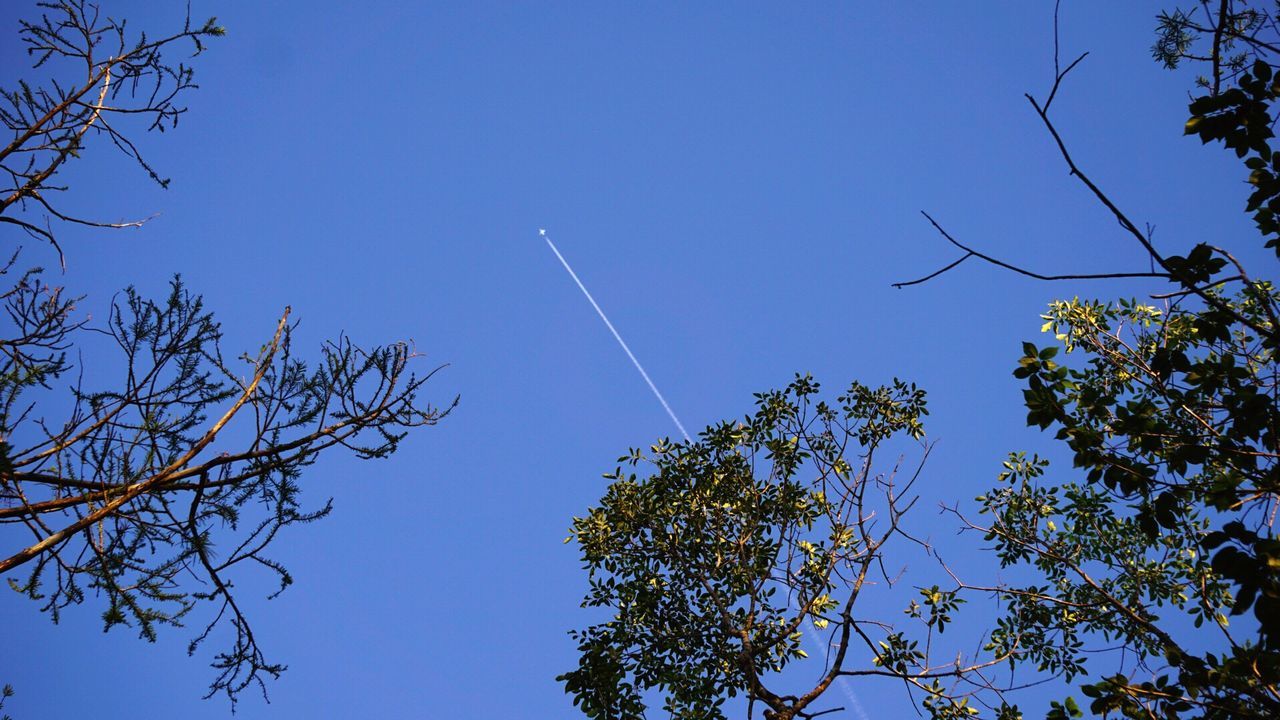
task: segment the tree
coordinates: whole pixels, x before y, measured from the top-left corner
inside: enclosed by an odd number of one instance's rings
[[[986,636],[983,657],[972,660],[968,698],[949,687],[925,695],[925,707],[935,716],[977,716],[985,705],[1002,718],[1022,717],[979,672],[993,663],[1081,684],[1091,713],[1132,718],[1272,718],[1280,716],[1280,542],[1273,523],[1280,508],[1280,295],[1270,279],[1254,276],[1229,250],[1201,242],[1182,255],[1165,255],[1074,159],[1051,114],[1053,99],[1081,57],[1055,72],[1053,88],[1043,100],[1027,97],[1071,172],[1151,259],[1150,271],[1061,275],[1025,269],[962,244],[934,221],[938,233],[964,253],[956,262],[901,287],[931,280],[974,258],[1044,281],[1160,277],[1173,288],[1148,300],[1054,302],[1043,319],[1056,344],[1042,348],[1028,342],[1014,374],[1023,384],[1028,424],[1048,430],[1070,450],[1076,471],[1062,479],[1037,455],[1011,454],[996,486],[978,498],[977,519],[960,507],[951,508],[964,526],[982,533],[997,564],[1029,571],[1032,582],[977,587],[959,579],[940,596],[950,604],[975,593],[992,593],[1003,609]],[[619,477],[600,507],[573,524],[593,581],[587,604],[613,608],[613,619],[577,634],[584,662],[566,678],[566,687],[593,717],[637,717],[639,690],[658,688],[671,695],[678,716],[693,717],[739,691],[767,701],[771,717],[805,716],[793,697],[773,705],[757,685],[760,676],[797,656],[800,638],[775,632],[753,646],[749,632],[734,644],[732,630],[752,626],[757,617],[792,633],[804,632],[804,615],[858,629],[866,622],[845,613],[832,617],[811,598],[833,596],[832,580],[854,599],[860,586],[835,573],[807,589],[779,558],[808,557],[788,546],[788,527],[810,528],[808,517],[766,512],[747,490],[786,480],[821,498],[837,461],[824,438],[860,437],[858,428],[817,429],[818,449],[809,449],[805,422],[763,424],[767,442],[722,439],[729,426],[709,430],[691,446],[658,446],[657,474],[645,481]],[[1280,80],[1274,69],[1280,34],[1271,11],[1240,0],[1223,0],[1160,15],[1153,55],[1170,68],[1188,60],[1206,65],[1185,131],[1207,143],[1221,143],[1244,162],[1253,191],[1245,204],[1267,246],[1280,255],[1280,153],[1271,148]],[[685,576],[718,578],[718,555],[694,555],[719,548],[736,535],[701,521],[704,495],[766,528],[766,541],[733,566],[746,579],[698,591]],[[763,464],[770,481],[752,480],[758,451],[779,463],[777,447],[815,464],[799,476]],[[862,537],[841,556],[830,539],[818,555],[850,562],[882,551]],[[919,669],[885,653],[900,647],[887,640],[872,656],[910,681]],[[771,582],[801,598],[795,609],[756,597]],[[1051,705],[1048,718],[1083,716],[1084,712],[1069,696]],[[1100,653],[1121,665],[1117,673],[1094,675]],[[800,412],[794,388],[780,396],[788,414]],[[841,503],[868,480],[863,474],[834,497]],[[845,643],[826,675],[844,675]],[[734,491],[716,495],[722,476],[740,478]],[[713,609],[729,615],[718,629]],[[876,414],[844,416],[872,423]]]
[[[1024,381],[1028,424],[1048,430],[1067,445],[1084,480],[1051,481],[1045,460],[1012,454],[998,486],[978,499],[988,523],[964,522],[985,533],[1002,566],[1030,565],[1045,583],[996,589],[1007,609],[992,637],[998,646],[1009,635],[1055,650],[1039,659],[1039,670],[1082,674],[1087,659],[1109,646],[1123,669],[1082,686],[1093,713],[1129,717],[1271,718],[1280,715],[1280,553],[1274,526],[1280,482],[1276,351],[1280,344],[1280,297],[1270,279],[1256,278],[1227,249],[1199,242],[1184,255],[1163,255],[1073,160],[1048,111],[1031,100],[1070,169],[1152,259],[1151,276],[1167,279],[1175,288],[1148,301],[1058,301],[1042,318],[1058,344],[1041,349],[1029,343],[1014,375]],[[1244,162],[1254,189],[1246,204],[1267,246],[1280,254],[1280,186],[1275,179],[1280,157],[1270,146],[1280,86],[1273,69],[1277,30],[1273,15],[1246,2],[1224,1],[1160,15],[1153,55],[1170,69],[1187,60],[1205,63],[1210,70],[1196,80],[1203,93],[1191,102],[1186,132],[1206,142],[1220,142]],[[1103,273],[1105,277],[1145,274]]]
[[[210,696],[221,692],[233,702],[241,691],[280,674],[285,665],[268,660],[237,597],[231,577],[255,566],[277,577],[282,592],[293,578],[267,551],[281,530],[325,517],[330,504],[308,509],[302,503],[301,473],[326,450],[340,446],[363,458],[387,458],[410,429],[436,424],[447,412],[419,402],[418,393],[435,371],[416,376],[409,367],[418,354],[405,343],[362,349],[344,337],[325,345],[312,366],[294,356],[288,307],[260,351],[231,360],[220,349],[221,330],[200,299],[175,278],[167,297],[149,300],[131,288],[113,305],[104,327],[91,327],[78,313],[74,296],[47,283],[39,267],[21,268],[17,249],[0,271],[13,285],[0,297],[6,310],[0,360],[0,533],[9,547],[0,557],[0,573],[56,620],[67,607],[102,598],[104,627],[127,626],[153,641],[160,627],[182,625],[199,606],[207,609],[188,651],[216,635],[229,645],[214,656]],[[118,228],[141,223],[103,223],[59,210],[57,174],[93,138],[106,139],[162,186],[168,183],[146,162],[136,142],[136,131],[174,128],[185,109],[177,103],[195,86],[191,67],[167,59],[185,41],[198,53],[224,30],[212,19],[163,37],[137,36],[84,0],[45,3],[42,20],[22,23],[21,35],[38,68],[55,75],[44,85],[23,81],[3,94],[0,118],[13,137],[0,153],[6,187],[0,200],[0,222],[52,246],[61,256],[52,221]],[[106,334],[123,360],[80,366],[70,352],[89,333]]]
[[[928,450],[922,443],[925,392],[901,381],[876,389],[855,382],[832,404],[817,399],[821,387],[808,376],[799,376],[784,390],[757,394],[757,412],[740,422],[724,422],[706,429],[695,443],[659,442],[647,454],[634,449],[619,462],[654,467],[648,478],[617,470],[601,504],[573,522],[573,533],[591,577],[584,606],[610,609],[610,619],[574,633],[582,657],[578,668],[561,676],[566,689],[589,718],[642,718],[648,692],[663,694],[667,711],[677,718],[723,718],[723,702],[740,694],[763,706],[766,719],[808,718],[835,711],[822,695],[849,676],[893,678],[922,694],[931,718],[969,718],[974,693],[1001,694],[984,671],[1009,659],[1007,654],[980,660],[953,655],[941,662],[940,636],[963,600],[953,588],[923,587],[907,609],[909,629],[860,614],[856,604],[876,583],[896,584],[884,568],[891,544],[928,547],[907,532],[900,519],[916,503],[910,492]],[[793,661],[807,656],[800,639],[806,631],[831,640],[818,681],[793,694],[778,689],[800,681],[778,675]],[[921,463],[899,478],[900,465],[880,466],[895,437],[914,441]]]
[[[1254,278],[1226,249],[1200,242],[1185,255],[1164,257],[1147,243],[1146,250],[1177,287],[1152,303],[1131,300],[1109,303],[1074,300],[1052,304],[1045,325],[1067,352],[1081,351],[1082,362],[1059,365],[1052,360],[1056,348],[1029,347],[1015,375],[1025,380],[1028,423],[1049,430],[1068,445],[1087,482],[1044,483],[1045,462],[1023,461],[1004,477],[1006,484],[981,499],[994,522],[985,529],[1005,565],[1032,563],[1052,585],[1008,591],[1011,628],[1040,627],[1074,650],[1067,662],[1082,661],[1081,634],[1121,639],[1131,669],[1084,686],[1094,713],[1142,717],[1262,718],[1280,715],[1280,549],[1273,524],[1280,488],[1277,350],[1280,346],[1279,296],[1271,280]],[[1268,246],[1276,249],[1280,190],[1273,177],[1280,160],[1269,145],[1279,84],[1268,61],[1226,55],[1233,44],[1244,43],[1251,53],[1272,53],[1275,44],[1250,33],[1275,27],[1267,14],[1226,0],[1203,29],[1185,12],[1163,16],[1157,52],[1192,57],[1190,32],[1209,33],[1211,76],[1199,82],[1207,92],[1191,102],[1187,133],[1224,144],[1244,161],[1255,189],[1246,204]]]

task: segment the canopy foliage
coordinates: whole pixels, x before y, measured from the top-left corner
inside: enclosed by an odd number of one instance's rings
[[[974,258],[1039,280],[1157,278],[1172,288],[1147,299],[1057,301],[1043,316],[1048,346],[1027,343],[1013,375],[1023,384],[1028,424],[1052,433],[1072,458],[1074,470],[1055,469],[1035,454],[1013,453],[974,509],[952,507],[961,527],[981,533],[994,566],[1019,569],[1016,582],[925,588],[906,615],[925,621],[925,637],[901,633],[892,622],[851,613],[865,579],[858,564],[883,557],[905,503],[867,464],[883,436],[870,427],[918,435],[922,407],[888,388],[870,392],[856,382],[838,410],[822,404],[808,412],[809,379],[760,397],[760,411],[744,423],[710,427],[695,444],[655,446],[655,473],[646,479],[618,473],[601,505],[573,525],[593,582],[586,604],[611,608],[613,619],[577,633],[583,663],[562,679],[589,717],[641,718],[643,691],[661,694],[675,717],[705,717],[739,692],[764,705],[767,718],[809,717],[835,710],[832,700],[818,700],[836,678],[888,672],[922,693],[923,709],[932,717],[1022,717],[1010,685],[991,683],[986,669],[1000,666],[1032,681],[1055,677],[1079,686],[1087,706],[1068,696],[1051,703],[1047,717],[1206,718],[1280,718],[1280,543],[1274,524],[1280,509],[1280,296],[1267,271],[1255,273],[1217,242],[1196,242],[1182,254],[1164,254],[1073,157],[1052,116],[1052,101],[1082,57],[1060,69],[1046,98],[1027,97],[1071,172],[1150,259],[1150,271],[1057,275],[1029,271],[962,244],[934,222],[942,236],[965,253],[958,261],[904,286],[927,282]],[[1267,248],[1280,257],[1280,154],[1273,146],[1280,78],[1274,68],[1280,37],[1271,5],[1220,0],[1160,15],[1153,55],[1165,66],[1202,65],[1185,132],[1240,158],[1252,190],[1244,205]],[[981,654],[940,671],[925,659],[933,638],[974,593],[996,597],[1001,613],[985,633]],[[819,684],[791,696],[775,692],[770,679],[803,655],[800,634],[827,637],[806,622],[835,627]],[[866,533],[859,524],[874,488],[886,493],[888,534]],[[849,408],[861,391],[890,401]],[[857,669],[868,658],[877,670]]]

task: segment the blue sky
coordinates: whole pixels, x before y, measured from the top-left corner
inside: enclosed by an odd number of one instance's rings
[[[314,2],[302,4],[195,1],[193,16],[217,15],[229,34],[194,61],[200,86],[176,132],[145,137],[144,152],[174,184],[163,191],[102,145],[64,174],[72,207],[108,219],[161,215],[139,232],[61,231],[69,268],[57,279],[87,297],[81,308],[97,318],[126,284],[157,294],[178,271],[224,323],[228,352],[258,348],[287,304],[300,320],[299,351],[343,332],[364,343],[416,340],[423,368],[450,363],[426,391],[437,402],[462,401],[445,423],[411,437],[392,460],[366,464],[334,455],[313,468],[305,484],[316,505],[333,496],[334,516],[281,539],[276,553],[298,580],[280,599],[248,603],[266,646],[291,669],[271,689],[271,706],[247,697],[239,717],[402,717],[535,718],[576,716],[555,677],[576,661],[566,630],[590,621],[577,607],[586,585],[574,548],[562,544],[570,521],[600,496],[617,455],[677,431],[536,232],[545,226],[690,429],[747,412],[752,394],[810,371],[830,389],[903,377],[930,390],[929,437],[938,442],[922,480],[918,524],[948,543],[955,524],[935,514],[937,502],[965,503],[989,485],[1008,450],[1053,450],[1048,438],[1026,430],[1013,370],[1022,340],[1037,340],[1043,305],[1061,295],[1113,297],[1151,290],[1142,284],[1042,284],[973,264],[914,290],[889,287],[956,259],[919,213],[926,209],[960,239],[1013,262],[1055,273],[1145,269],[1144,255],[1070,177],[1022,93],[1044,94],[1052,80],[1052,3],[497,3]],[[1062,20],[1063,59],[1091,51],[1055,101],[1055,119],[1082,166],[1170,251],[1208,238],[1257,258],[1239,165],[1222,152],[1181,137],[1190,77],[1161,69],[1149,57],[1155,14],[1170,3],[1066,0]],[[120,630],[103,636],[92,604],[72,611],[58,627],[16,594],[0,594],[4,643],[0,677],[20,692],[5,709],[18,718],[228,717],[225,702],[201,702],[209,657],[185,658],[188,631],[170,631],[153,647]],[[180,22],[182,4],[104,0],[105,10],[158,33]],[[6,87],[23,67],[15,28],[27,2],[0,7],[0,62]],[[865,706],[909,712],[897,686],[857,686]]]

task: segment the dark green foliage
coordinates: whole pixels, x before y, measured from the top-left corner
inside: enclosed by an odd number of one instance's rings
[[[885,544],[895,538],[907,546],[915,542],[899,528],[900,517],[911,505],[910,484],[875,472],[875,453],[897,436],[917,441],[923,436],[924,392],[901,381],[878,389],[855,383],[832,405],[816,399],[820,386],[805,375],[784,390],[758,394],[756,412],[742,421],[712,425],[694,443],[659,442],[647,455],[635,449],[620,460],[629,466],[652,465],[647,477],[619,469],[605,477],[613,481],[599,506],[574,521],[573,534],[590,575],[590,589],[583,606],[607,609],[610,619],[574,633],[581,655],[579,667],[559,678],[588,717],[616,719],[643,717],[647,692],[663,697],[665,711],[678,718],[722,718],[725,700],[741,695],[764,705],[767,718],[808,717],[810,706],[840,677],[875,676],[894,678],[923,693],[923,706],[933,718],[969,717],[971,692],[986,685],[962,659],[931,665],[929,649],[963,602],[957,588],[923,587],[905,612],[914,627],[910,632],[854,615],[855,602],[883,558]],[[831,640],[830,656],[817,684],[793,695],[776,690],[775,673],[806,656],[801,639],[806,632]],[[871,656],[871,667],[858,667],[860,658]]]
[[[1061,347],[1026,345],[1015,376],[1024,382],[1028,424],[1053,431],[1071,450],[1084,482],[1046,483],[1044,460],[1011,455],[998,487],[978,499],[991,524],[980,526],[1002,566],[1031,565],[1044,583],[994,588],[1006,611],[991,630],[985,650],[997,661],[1079,681],[1093,713],[1129,717],[1279,717],[1280,548],[1270,524],[1280,495],[1276,353],[1280,331],[1280,298],[1268,280],[1253,280],[1227,252],[1202,242],[1184,256],[1153,257],[1181,289],[1161,306],[1136,302],[1055,302],[1045,320]],[[744,423],[709,429],[697,444],[654,446],[655,473],[644,480],[618,472],[602,504],[573,526],[593,581],[586,605],[612,609],[613,619],[575,634],[582,656],[580,668],[561,677],[581,708],[592,718],[631,718],[644,713],[644,692],[658,690],[676,717],[720,717],[723,701],[740,693],[766,701],[768,718],[804,711],[768,689],[763,678],[797,659],[806,598],[830,599],[839,591],[829,575],[809,587],[803,574],[776,571],[792,542],[803,551],[834,552],[829,546],[787,538],[787,527],[837,538],[843,526],[831,521],[826,487],[806,504],[794,501],[815,490],[794,475],[807,462],[837,468],[838,456],[787,421],[804,414],[811,388],[803,378],[783,393],[760,396],[760,411]],[[1210,93],[1192,103],[1187,131],[1223,144],[1246,161],[1255,190],[1246,205],[1269,246],[1280,252],[1276,211],[1280,206],[1280,159],[1271,151],[1272,103],[1279,87],[1266,61],[1223,60],[1218,47]],[[892,401],[894,390],[856,387],[842,400],[848,425],[816,437],[847,437],[870,449],[895,430],[919,431],[917,411]],[[928,663],[921,642],[894,630],[876,642],[875,662],[884,671],[910,678]],[[955,591],[927,588],[906,614],[941,632],[960,601]],[[1187,53],[1198,29],[1187,15],[1163,17],[1157,54],[1172,66]],[[969,717],[978,711],[933,682],[923,704],[933,717]],[[1096,679],[1090,660],[1105,646],[1120,652],[1121,672]],[[1053,703],[1047,717],[1066,719],[1084,715],[1074,699]],[[843,562],[861,561],[875,554],[866,538],[858,535]],[[801,612],[767,591],[781,577],[782,594],[797,593]],[[1021,717],[1015,706],[991,702],[999,718]],[[1085,353],[1084,364],[1062,364],[1059,350]],[[1251,621],[1233,628],[1228,617],[1251,611]],[[1242,15],[1233,29],[1263,27]],[[820,618],[856,628],[848,615]],[[1218,93],[1225,73],[1237,86]],[[1224,31],[1218,45],[1243,40]]]
[[[1280,254],[1280,225],[1277,221],[1277,214],[1280,210],[1280,155],[1272,150],[1270,143],[1273,137],[1271,104],[1280,92],[1280,76],[1273,76],[1271,66],[1259,59],[1246,71],[1240,75],[1239,86],[1218,94],[1199,97],[1190,104],[1191,117],[1185,125],[1185,133],[1197,135],[1204,143],[1219,142],[1245,160],[1246,167],[1251,170],[1248,180],[1255,188],[1247,201],[1247,209],[1253,216],[1258,228],[1267,238],[1265,245]],[[1210,247],[1200,244],[1184,262],[1187,282],[1204,283],[1227,263],[1223,258],[1210,258]],[[1216,267],[1209,265],[1216,260]]]
[[[1231,298],[1214,292],[1209,308],[1182,297],[1164,309],[1131,301],[1113,305],[1076,301],[1054,303],[1045,323],[1068,351],[1083,351],[1086,363],[1073,367],[1057,364],[1051,351],[1028,346],[1015,375],[1025,380],[1029,424],[1051,429],[1072,450],[1075,466],[1084,471],[1086,483],[1041,484],[1044,463],[1012,459],[1001,487],[980,499],[995,522],[987,531],[1004,565],[1031,561],[1051,585],[1010,591],[1008,627],[1043,636],[1040,642],[1056,649],[1041,660],[1041,667],[1070,676],[1083,671],[1088,649],[1079,639],[1087,633],[1118,640],[1141,661],[1160,659],[1164,666],[1145,681],[1117,675],[1085,687],[1095,712],[1146,718],[1149,711],[1180,717],[1274,717],[1280,710],[1274,689],[1280,678],[1277,547],[1271,521],[1277,491],[1276,430],[1280,421],[1273,315],[1279,297],[1267,282],[1251,281]],[[1201,632],[1179,633],[1168,613],[1184,613]],[[1230,628],[1227,616],[1251,611],[1253,622]]]
[[[1280,295],[1270,280],[1254,278],[1228,251],[1202,242],[1184,256],[1155,257],[1179,288],[1159,302],[1054,302],[1044,320],[1060,347],[1027,345],[1014,375],[1023,381],[1028,424],[1052,431],[1069,449],[1084,482],[1045,482],[1045,462],[1012,456],[997,488],[979,499],[992,522],[984,529],[1003,565],[1030,564],[1046,579],[1045,585],[1003,589],[1007,611],[993,640],[1017,635],[1047,649],[1037,658],[1040,668],[1072,678],[1085,673],[1096,642],[1124,649],[1123,670],[1082,686],[1094,714],[1135,718],[1267,718],[1280,716],[1280,551],[1273,522],[1280,496],[1280,373]],[[1278,83],[1260,34],[1275,27],[1243,3],[1222,3],[1217,17],[1227,22],[1211,41],[1214,81],[1201,84],[1210,91],[1192,101],[1186,131],[1207,143],[1219,143],[1243,160],[1254,188],[1246,203],[1266,246],[1280,254],[1280,156],[1271,149]],[[1163,16],[1157,53],[1172,65],[1206,31],[1189,16]],[[1249,48],[1250,62],[1223,59],[1230,42]],[[1072,703],[1053,706],[1050,717],[1078,717]]]
[[[977,498],[984,523],[964,521],[983,534],[994,560],[1021,580],[988,587],[921,588],[905,613],[932,632],[948,626],[965,590],[989,590],[1003,608],[986,638],[987,662],[1075,683],[1088,708],[1070,696],[1050,704],[1048,719],[1083,717],[1257,719],[1280,717],[1280,490],[1280,294],[1267,274],[1252,276],[1234,255],[1210,242],[1195,243],[1185,254],[1164,256],[1074,160],[1048,114],[1052,99],[1075,62],[1058,72],[1048,100],[1032,102],[1072,172],[1151,256],[1151,273],[1034,274],[949,240],[967,253],[961,260],[903,287],[928,281],[973,256],[1040,280],[1146,277],[1169,279],[1173,291],[1149,300],[1053,302],[1043,325],[1057,342],[1045,348],[1027,342],[1014,374],[1023,385],[1027,424],[1049,432],[1069,450],[1075,470],[1059,480],[1037,455],[1011,454],[994,488]],[[696,444],[655,446],[650,477],[618,474],[601,506],[573,526],[593,583],[585,605],[608,608],[612,618],[576,634],[583,655],[580,668],[561,677],[579,705],[593,718],[638,718],[646,691],[658,691],[676,717],[720,717],[723,700],[740,692],[766,704],[765,718],[805,716],[804,694],[778,695],[767,688],[769,674],[798,659],[806,598],[835,598],[844,613],[813,613],[841,631],[862,627],[848,611],[861,588],[846,572],[809,585],[783,561],[812,549],[855,566],[882,549],[858,531],[843,555],[833,543],[843,526],[828,512],[836,498],[821,467],[839,467],[831,446],[810,439],[835,437],[872,448],[887,437],[878,427],[916,434],[910,406],[891,401],[902,388],[858,389],[841,399],[847,425],[814,433],[801,421],[810,387],[804,378],[780,395],[764,395],[756,417],[708,430]],[[1272,149],[1280,80],[1276,72],[1280,4],[1220,0],[1160,15],[1154,57],[1171,69],[1191,60],[1207,67],[1184,130],[1207,144],[1220,144],[1243,162],[1252,189],[1243,206],[1261,232],[1260,244],[1280,255],[1280,154]],[[960,698],[921,673],[930,643],[891,628],[873,646],[875,668],[926,692],[922,706],[934,717],[972,717],[985,707],[1001,720],[1023,716],[989,683]],[[805,511],[785,499],[812,494]],[[841,677],[875,674],[841,668]],[[858,411],[856,397],[877,398]],[[798,607],[779,600],[794,591]]]

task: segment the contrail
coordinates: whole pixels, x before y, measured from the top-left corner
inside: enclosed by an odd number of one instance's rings
[[[849,709],[861,720],[870,720],[858,698],[844,677],[837,677],[836,682],[840,687],[850,704]],[[811,631],[809,637],[812,645],[816,648],[821,648],[817,640],[821,636],[818,630],[814,624],[811,617],[806,617],[805,620]],[[829,657],[829,648],[825,650],[825,656]]]
[[[604,312],[552,241],[546,230],[540,228],[539,233],[543,238],[613,335],[687,442],[692,442],[690,436],[668,403]],[[862,720],[869,720],[868,715],[844,677],[838,677],[836,681],[850,703],[850,710]],[[808,636],[815,648],[820,647],[818,643],[819,633],[810,618],[806,617],[811,632]]]
[[[552,241],[545,229],[539,229],[540,234],[590,303],[631,361],[682,435],[687,442],[692,442],[691,437],[666,400],[629,347],[596,301]]]

